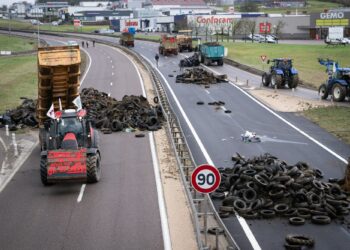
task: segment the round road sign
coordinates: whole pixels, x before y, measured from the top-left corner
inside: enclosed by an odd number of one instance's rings
[[[191,179],[192,186],[199,192],[202,193],[210,193],[214,191],[218,188],[220,184],[221,178],[220,174],[217,168],[213,166],[204,164],[206,165],[201,165],[196,168],[192,174]]]

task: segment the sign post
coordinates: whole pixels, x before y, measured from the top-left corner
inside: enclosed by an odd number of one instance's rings
[[[260,57],[263,64],[263,71],[265,71],[265,62],[267,58],[267,56],[265,55],[261,55]]]
[[[213,192],[219,187],[221,179],[220,173],[216,167],[209,165],[205,164],[197,167],[193,172],[191,178],[191,183],[195,190],[201,193],[206,194]],[[208,195],[204,195],[204,224],[205,242],[205,246],[207,246],[207,231],[208,199]]]

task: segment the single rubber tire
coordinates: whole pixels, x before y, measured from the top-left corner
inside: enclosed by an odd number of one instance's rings
[[[289,77],[288,86],[291,90],[292,89],[297,87],[299,83],[299,78],[298,74],[294,74],[296,75],[291,75],[290,79]]]
[[[333,100],[337,102],[341,102],[344,101],[344,100],[346,96],[346,88],[338,83],[334,85],[332,89],[332,94]]]
[[[275,85],[278,89],[281,88],[282,84],[282,76],[277,74],[274,71],[271,76],[271,85],[274,89],[275,87]]]
[[[322,225],[330,224],[331,220],[332,219],[328,216],[324,215],[314,215],[313,217],[312,215],[311,221],[312,223]]]
[[[87,158],[86,169],[87,167],[87,182],[90,183],[95,183],[99,181],[101,176],[100,160],[100,156],[97,154],[93,155],[88,155]]]
[[[41,181],[44,186],[46,186],[50,185],[50,184],[47,179],[47,157],[45,156],[41,156],[40,165],[40,171]]]
[[[289,244],[298,245],[303,245],[311,247],[314,245],[314,240],[312,238],[302,235],[293,235],[291,234],[286,236],[286,240]]]
[[[305,223],[305,219],[300,217],[293,217],[289,218],[289,223],[292,225],[304,225]]]
[[[270,85],[271,79],[271,75],[268,73],[264,73],[262,76],[262,82],[263,86],[268,87]]]
[[[327,99],[329,94],[327,88],[326,84],[321,84],[318,91],[321,98],[322,99],[324,100]]]

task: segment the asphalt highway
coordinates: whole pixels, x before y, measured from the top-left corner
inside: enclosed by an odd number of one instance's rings
[[[164,249],[160,214],[149,134],[142,138],[135,138],[133,133],[115,133],[108,135],[100,134],[100,146],[102,154],[102,177],[100,182],[85,186],[81,184],[61,184],[45,187],[41,184],[39,171],[40,151],[37,146],[10,182],[0,194],[0,235],[1,249]],[[139,76],[133,64],[122,54],[107,46],[97,45],[94,49],[91,43],[89,49],[85,48],[91,61],[91,65],[81,87],[93,87],[110,94],[118,99],[126,94],[143,95]],[[54,37],[42,36],[51,45],[59,45],[60,41],[73,40]]]
[[[159,63],[159,69],[164,81],[172,105],[179,118],[197,165],[211,161],[217,167],[233,166],[230,157],[237,152],[248,157],[262,154],[268,152],[292,164],[301,161],[307,161],[312,167],[321,169],[324,173],[326,178],[335,177],[339,178],[343,176],[345,169],[345,160],[350,154],[350,147],[306,119],[293,113],[277,113],[270,110],[240,88],[231,83],[221,83],[206,89],[201,86],[188,84],[175,83],[175,77],[179,72],[178,63],[182,56],[173,56],[165,57],[161,56]],[[231,217],[223,220],[242,249],[251,249],[255,238],[258,245],[254,245],[256,249],[282,249],[286,233],[303,233],[316,239],[316,249],[348,249],[350,242],[350,231],[344,226],[334,223],[325,227],[309,224],[302,227],[289,226],[286,220],[251,220],[247,222],[254,237],[247,237],[247,229],[243,229],[236,219]],[[146,42],[137,41],[134,49],[154,64],[154,57],[157,52],[157,45]],[[253,131],[263,138],[261,143],[243,143],[239,136],[247,130]],[[219,100],[225,102],[224,109],[216,109],[208,105],[196,105],[197,101],[202,101],[206,103]],[[230,114],[223,113],[225,109],[232,110]],[[219,67],[210,67],[218,72]],[[226,66],[226,70],[230,69],[235,70]]]
[[[218,167],[227,167],[232,166],[231,157],[236,151],[247,157],[258,155],[268,152],[286,161],[290,164],[294,164],[298,161],[307,161],[312,167],[321,169],[325,175],[325,179],[332,177],[340,178],[344,175],[346,159],[350,154],[350,147],[303,117],[293,113],[280,113],[272,111],[248,94],[241,88],[231,83],[221,83],[206,89],[201,86],[179,83],[175,83],[175,76],[179,73],[178,62],[183,57],[179,56],[161,57],[159,63],[159,74],[162,78],[173,109],[177,114],[195,160],[198,165],[204,163],[211,163]],[[316,242],[315,249],[347,249],[350,244],[350,232],[347,227],[333,222],[326,226],[317,226],[309,223],[301,227],[290,226],[285,219],[239,221],[234,216],[223,220],[241,249],[283,249],[284,240],[287,233],[301,233],[315,238]],[[157,52],[158,44],[148,42],[136,41],[134,50],[142,55],[155,65],[154,57]],[[256,132],[262,139],[262,143],[245,143],[240,140],[240,135],[247,130]],[[235,69],[242,76],[238,78],[251,77],[252,81],[257,79],[245,72],[228,66],[222,68],[214,66],[210,68],[221,73],[226,71],[235,78]],[[202,101],[206,103],[219,100],[225,102],[224,108],[218,109],[208,105],[196,105],[197,101]],[[0,196],[0,200],[6,191],[16,182],[17,174],[12,182]],[[105,37],[106,40],[117,42],[115,38]],[[224,113],[225,109],[233,111],[229,114]],[[93,187],[87,186],[88,192]]]

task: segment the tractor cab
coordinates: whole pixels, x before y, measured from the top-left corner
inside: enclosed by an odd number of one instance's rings
[[[91,142],[91,133],[92,127],[90,123],[85,119],[86,111],[84,110],[77,111],[73,109],[67,109],[69,110],[59,111],[55,112],[55,119],[51,119],[47,125],[48,133],[49,137],[47,143],[48,149],[58,149],[62,148],[62,143],[65,139],[65,135],[69,134],[73,135],[77,143],[77,147],[88,147]]]

